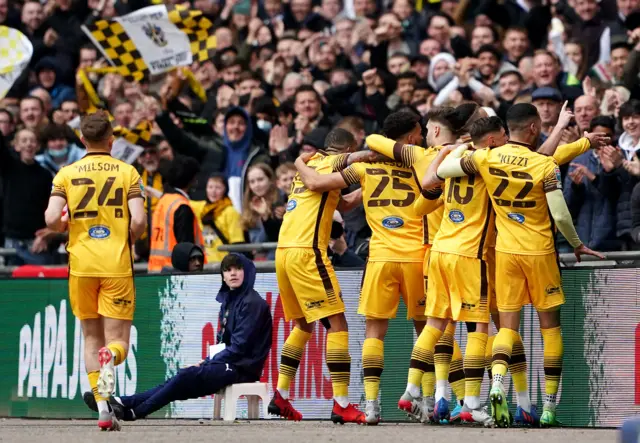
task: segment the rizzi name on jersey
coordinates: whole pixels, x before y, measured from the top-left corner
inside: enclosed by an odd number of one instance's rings
[[[528,160],[527,158],[511,155],[500,154],[499,156],[500,160],[501,163],[510,164],[520,166],[527,167]]]

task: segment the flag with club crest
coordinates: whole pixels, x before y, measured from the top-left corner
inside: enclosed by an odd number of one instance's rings
[[[33,46],[27,37],[18,30],[4,26],[0,26],[0,99],[4,98],[15,82],[25,69],[31,59],[33,52]]]
[[[198,10],[190,9],[183,6],[155,5],[138,10],[126,15],[108,20],[99,20],[88,26],[83,26],[83,30],[113,66],[129,81],[141,81],[149,76],[164,73],[177,67],[189,65],[194,61],[204,61],[212,58],[216,47],[213,24]]]

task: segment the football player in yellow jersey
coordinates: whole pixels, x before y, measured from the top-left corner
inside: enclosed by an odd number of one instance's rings
[[[496,246],[496,295],[501,327],[493,346],[493,382],[490,396],[494,420],[498,426],[510,426],[510,417],[503,384],[514,342],[518,337],[521,307],[531,302],[538,312],[544,342],[545,396],[544,409],[540,421],[543,426],[557,425],[555,413],[557,391],[561,373],[563,349],[559,310],[564,301],[560,274],[554,242],[554,223],[572,246],[578,260],[583,254],[604,257],[583,245],[576,233],[571,216],[562,195],[559,169],[554,159],[535,152],[532,147],[536,145],[541,131],[541,120],[534,106],[527,104],[516,104],[507,111],[507,123],[510,134],[510,142],[499,148],[478,150],[469,156],[447,156],[436,172],[441,179],[479,174],[485,182],[495,210],[498,235]],[[429,342],[438,340],[441,331],[428,323],[424,331],[430,332]]]
[[[295,376],[307,342],[310,338],[316,321],[320,320],[327,329],[326,359],[333,386],[334,402],[331,418],[334,422],[347,422],[364,423],[364,414],[348,401],[348,389],[350,374],[350,361],[347,326],[341,292],[335,273],[327,254],[333,216],[341,197],[338,190],[327,192],[315,192],[307,188],[297,175],[293,183],[281,229],[276,254],[276,272],[285,319],[295,321],[295,326],[286,340],[282,349],[277,389],[269,406],[269,413],[293,420],[300,420],[303,415],[294,409],[289,400],[289,386]],[[335,128],[327,136],[325,142],[328,152],[318,151],[309,161],[309,165],[322,175],[343,170],[351,160],[366,159],[372,153],[339,154],[353,152],[356,148],[356,141],[352,134],[344,129]]]
[[[435,402],[434,393],[437,378],[446,385],[447,379],[451,380],[452,389],[459,400],[464,399],[464,377],[461,353],[458,343],[454,339],[455,325],[451,324],[446,330],[438,346],[438,351],[433,360],[426,361],[412,358],[411,365],[414,380],[421,379],[423,397],[421,401],[418,391],[411,402],[402,402],[398,406],[411,417],[423,421],[432,421]],[[457,133],[466,122],[462,120],[454,108],[442,107],[431,110],[428,114],[426,143],[429,148],[425,149],[419,146],[402,144],[381,135],[372,135],[367,138],[367,144],[371,149],[395,160],[408,167],[412,167],[417,177],[423,177],[432,161],[443,146],[453,145],[457,139]],[[426,293],[430,247],[442,220],[443,208],[441,205],[429,214],[423,213],[424,242],[427,246],[423,263],[423,272]],[[414,206],[418,212],[423,210],[418,203],[426,199],[419,199]],[[436,200],[439,194],[435,194]]]
[[[376,425],[380,420],[380,408],[378,400],[380,378],[384,365],[384,340],[390,319],[395,317],[401,294],[407,309],[407,317],[414,320],[416,331],[419,335],[424,325],[424,290],[422,274],[422,264],[425,253],[422,219],[413,209],[413,204],[420,192],[420,187],[411,169],[391,160],[353,164],[339,173],[319,174],[305,164],[302,157],[295,162],[304,185],[318,192],[325,192],[344,188],[356,183],[361,184],[362,195],[367,221],[372,231],[367,263],[363,277],[358,313],[366,317],[366,336],[362,352],[366,401],[366,423]],[[388,136],[403,144],[422,143],[421,117],[411,110],[401,110],[388,116],[385,120],[382,131]]]
[[[45,216],[48,228],[58,231],[69,229],[69,295],[72,311],[81,322],[85,343],[85,361],[89,379],[99,410],[99,427],[104,430],[119,430],[120,426],[107,401],[115,389],[114,365],[121,364],[126,358],[129,347],[129,334],[135,308],[135,290],[133,276],[132,244],[146,229],[146,218],[140,184],[140,177],[135,168],[110,156],[113,141],[112,128],[106,113],[100,111],[83,117],[81,124],[82,139],[88,151],[84,158],[60,170],[53,181],[53,189]],[[68,211],[62,214],[66,204]]]

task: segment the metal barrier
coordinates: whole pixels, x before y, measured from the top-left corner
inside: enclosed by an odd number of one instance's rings
[[[559,261],[562,267],[591,267],[596,266],[601,267],[627,265],[631,264],[636,261],[640,261],[640,251],[613,251],[609,252],[604,252],[605,260],[601,260],[595,257],[589,256],[583,256],[580,264],[573,253],[567,253],[559,254]],[[241,253],[252,252],[261,252],[274,250],[278,247],[276,242],[270,242],[268,243],[250,243],[223,245],[219,246],[220,251]],[[256,261],[256,267],[259,272],[269,272],[275,270],[275,261]],[[147,273],[147,262],[134,263],[134,272],[137,274],[143,274]],[[5,276],[10,275],[18,267],[12,266],[0,266],[0,276]],[[12,248],[0,248],[0,257],[12,256],[16,254],[16,250]],[[211,272],[220,272],[220,267],[218,262],[205,265],[204,270]],[[43,266],[47,268],[59,267],[64,265],[57,265],[55,266]]]

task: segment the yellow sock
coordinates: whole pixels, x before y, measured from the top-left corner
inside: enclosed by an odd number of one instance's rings
[[[480,408],[480,394],[483,376],[484,376],[485,354],[488,338],[487,333],[474,332],[468,334],[467,346],[465,351],[464,362],[465,386],[465,400],[470,408],[475,409]],[[471,403],[468,401],[473,399]]]
[[[334,398],[348,398],[348,388],[350,381],[350,368],[351,360],[349,352],[348,339],[348,332],[335,332],[327,334],[326,355],[327,365],[331,376]],[[346,408],[346,405],[340,405]]]
[[[451,361],[452,361],[454,337],[455,331],[455,323],[450,323],[446,328],[440,339],[436,345],[434,352],[435,374],[437,384],[440,385],[444,382],[445,386],[448,379]]]
[[[438,341],[443,333],[439,329],[426,325],[417,340],[414,346],[411,357],[408,379],[408,384],[415,387],[415,391],[411,394],[419,397],[419,387],[422,383],[422,379],[424,372],[434,372],[434,362],[433,351]]]
[[[299,364],[303,354],[304,348],[311,337],[311,333],[308,333],[298,328],[294,328],[291,332],[284,344],[281,353],[281,359],[278,378],[277,389],[284,398],[288,398],[291,381],[295,378]]]
[[[525,349],[520,335],[518,334],[518,338],[514,340],[510,362],[509,368],[516,393],[528,392],[527,367]]]
[[[449,383],[458,403],[462,404],[462,402],[465,396],[465,377],[462,353],[458,343],[454,339],[453,354],[451,361],[448,377]]]
[[[491,381],[492,379],[492,373],[491,369],[492,361],[492,351],[493,345],[496,335],[492,335],[488,337],[488,339],[485,352],[485,368],[487,372],[489,380]]]
[[[426,397],[433,397],[435,393],[435,369],[432,364],[431,370],[424,372],[421,379],[422,395]]]
[[[364,342],[362,352],[362,359],[364,378],[364,385],[366,400],[369,401],[378,399],[379,388],[380,384],[380,379],[384,366],[384,341],[374,338],[367,338]]]
[[[97,385],[98,380],[100,371],[92,371],[87,374],[87,375],[92,392],[96,401],[96,402],[101,401],[107,401],[107,398],[102,397],[98,392]]]
[[[518,335],[518,332],[504,327],[503,326],[495,337],[493,347],[492,372],[494,381],[502,381],[503,377],[506,375],[510,360],[514,340],[514,336]]]
[[[543,363],[545,375],[545,407],[550,403],[555,406],[557,393],[562,371],[563,345],[561,327],[546,329],[541,329],[544,345],[544,363]]]
[[[107,347],[111,352],[114,357],[114,365],[116,366],[124,362],[127,356],[127,351],[120,343],[115,342],[107,344]]]

